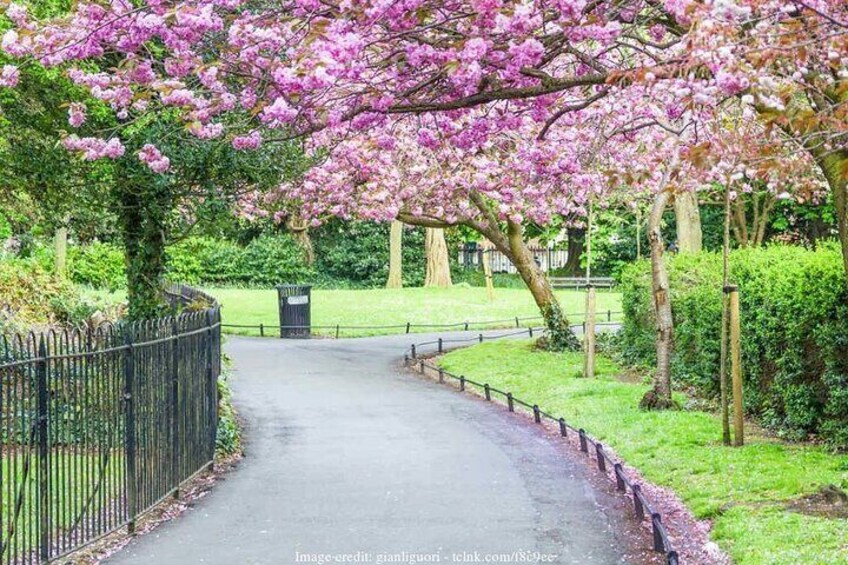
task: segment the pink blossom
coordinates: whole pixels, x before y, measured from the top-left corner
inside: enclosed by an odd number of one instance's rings
[[[71,135],[64,138],[62,141],[66,149],[80,153],[83,159],[90,161],[97,160],[103,158],[117,159],[125,154],[125,148],[119,139],[115,138],[104,140],[100,138],[92,137],[85,137],[81,138],[75,135]]]
[[[69,105],[68,114],[68,121],[71,126],[77,128],[81,126],[86,120],[87,107],[81,103],[73,103]]]
[[[237,136],[233,138],[232,145],[235,150],[251,150],[256,149],[262,144],[262,138],[260,132],[256,130],[254,130],[247,135],[243,136]]]
[[[0,74],[0,87],[16,87],[19,81],[20,73],[18,67],[14,65],[8,64],[4,65]]]
[[[137,154],[140,161],[144,163],[153,171],[157,173],[164,173],[170,169],[170,160],[160,152],[158,148],[151,144],[145,144]]]

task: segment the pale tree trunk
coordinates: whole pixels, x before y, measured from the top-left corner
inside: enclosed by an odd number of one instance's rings
[[[764,243],[766,230],[771,212],[776,202],[776,198],[770,194],[753,192],[749,197],[751,204],[752,218],[749,226],[746,197],[740,194],[733,204],[732,224],[734,235],[740,247],[759,247]]]
[[[67,249],[68,231],[67,227],[64,225],[55,230],[54,235],[54,268],[55,274],[61,277],[65,277],[67,273]]]
[[[390,235],[390,245],[389,270],[386,288],[402,288],[403,284],[402,275],[402,247],[403,225],[400,221],[395,220],[391,222]]]
[[[303,251],[306,264],[312,266],[315,261],[315,254],[311,239],[308,232],[308,226],[306,222],[296,214],[290,214],[286,220],[286,226],[299,246]]]
[[[502,234],[499,241],[492,241],[511,261],[530,291],[538,307],[544,318],[552,348],[556,350],[580,350],[580,343],[570,328],[566,315],[562,310],[546,275],[537,264],[531,251],[524,239],[523,228],[520,224],[508,220],[505,242]]]
[[[425,229],[425,241],[426,271],[424,287],[448,287],[452,286],[450,267],[449,255],[443,228],[425,228]]]
[[[673,322],[669,290],[669,279],[664,260],[664,244],[661,232],[661,221],[669,199],[669,192],[664,190],[656,194],[648,223],[648,237],[650,248],[652,271],[652,293],[656,322],[656,343],[657,365],[653,381],[653,388],[646,393],[640,403],[640,407],[648,409],[666,409],[672,407],[670,363],[673,345]]]
[[[696,192],[687,191],[676,194],[674,198],[674,206],[677,228],[677,247],[680,252],[697,253],[702,250],[702,232],[700,214]]]
[[[548,342],[550,349],[580,351],[580,342],[571,330],[567,318],[560,305],[545,273],[535,261],[532,253],[524,238],[523,228],[521,224],[510,221],[505,222],[508,229],[504,232],[490,202],[477,193],[473,192],[468,196],[480,212],[480,219],[463,221],[464,225],[486,237],[494,246],[510,260],[527,286],[544,319],[548,334]],[[401,213],[403,221],[412,225],[427,227],[447,227],[453,225],[439,218],[423,218],[409,214]]]

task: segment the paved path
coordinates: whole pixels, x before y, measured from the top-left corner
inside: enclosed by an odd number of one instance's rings
[[[116,564],[279,564],[319,562],[314,554],[359,554],[359,563],[379,563],[378,557],[407,557],[402,563],[415,563],[415,557],[441,563],[483,563],[488,555],[530,550],[557,556],[552,563],[585,564],[627,563],[628,541],[614,532],[620,510],[605,512],[602,508],[616,505],[603,490],[593,488],[586,463],[517,415],[405,373],[400,365],[403,350],[410,342],[428,339],[420,335],[344,340],[287,341],[231,337],[225,347],[237,366],[233,384],[236,404],[247,423],[246,459],[184,516],[139,538],[109,561]]]

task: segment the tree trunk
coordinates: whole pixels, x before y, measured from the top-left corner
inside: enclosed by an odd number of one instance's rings
[[[127,289],[129,309],[128,314],[129,319],[136,320],[155,317],[162,313],[164,306],[163,285],[165,266],[166,222],[171,208],[167,188],[135,191],[132,187],[120,187],[118,196],[120,201],[119,222],[124,246],[127,265]]]
[[[479,194],[473,192],[468,196],[481,213],[480,220],[467,220],[462,224],[484,236],[502,253],[510,260],[529,289],[544,319],[548,333],[548,345],[550,349],[580,351],[580,342],[571,330],[566,316],[563,312],[545,273],[535,261],[533,255],[523,237],[523,227],[518,223],[507,221],[507,230],[505,234],[492,208],[491,203]],[[453,225],[437,218],[424,218],[402,213],[401,217],[407,223],[424,227],[446,227]]]
[[[403,284],[402,275],[402,247],[403,225],[400,221],[395,220],[391,224],[390,235],[389,271],[386,288],[402,288]]]
[[[305,263],[309,266],[314,265],[315,257],[314,248],[308,230],[308,226],[305,221],[296,214],[293,213],[287,216],[286,223],[287,228],[303,251]]]
[[[670,364],[673,344],[673,322],[669,291],[669,281],[664,259],[664,245],[661,232],[661,221],[669,199],[669,194],[666,189],[656,195],[649,219],[648,234],[651,255],[652,275],[652,292],[656,321],[656,342],[657,366],[653,381],[653,388],[646,393],[640,403],[640,407],[648,409],[666,409],[672,407]]]
[[[65,224],[57,228],[54,233],[54,270],[56,275],[64,278],[67,274],[67,251],[68,229]]]
[[[822,170],[831,190],[837,219],[838,237],[840,242],[843,258],[843,265],[846,278],[848,278],[848,148],[827,153],[820,151],[813,152],[816,162]]]
[[[568,228],[567,251],[567,260],[564,268],[566,276],[579,276],[581,272],[580,263],[585,240],[585,230],[576,228]]]
[[[524,239],[523,228],[520,224],[508,221],[506,238],[501,235],[500,241],[492,241],[500,251],[510,259],[530,291],[545,321],[546,326],[549,332],[549,342],[552,349],[557,351],[566,350],[579,351],[580,343],[570,328],[566,315],[562,310],[546,275],[535,261],[533,254]]]
[[[444,229],[440,228],[425,228],[425,246],[426,264],[425,287],[448,287],[452,286],[449,256],[448,250],[445,238]]]
[[[676,194],[674,198],[674,206],[677,228],[677,247],[680,252],[697,253],[702,250],[702,232],[700,215],[697,197],[696,193],[687,191]]]

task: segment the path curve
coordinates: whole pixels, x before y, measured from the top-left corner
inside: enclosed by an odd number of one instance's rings
[[[647,543],[618,533],[623,526],[621,501],[595,485],[586,462],[521,417],[433,383],[413,377],[401,368],[402,352],[410,343],[430,338],[420,335],[338,340],[283,340],[229,337],[225,348],[235,363],[234,400],[246,423],[246,455],[243,461],[185,515],[137,539],[108,561],[117,565],[202,563],[218,565],[316,563],[316,554],[359,557],[361,563],[377,563],[379,557],[439,558],[439,563],[482,563],[489,556],[525,551],[557,556],[549,562],[567,564],[636,563],[633,545]]]

